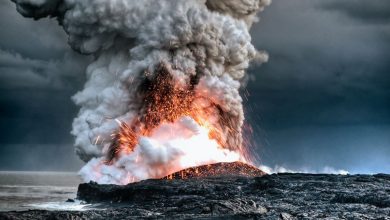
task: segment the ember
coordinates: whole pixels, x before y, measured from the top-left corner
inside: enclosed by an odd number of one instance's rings
[[[125,153],[127,154],[133,152],[138,142],[139,136],[150,136],[156,128],[165,123],[174,123],[180,118],[186,116],[190,117],[199,125],[207,130],[209,139],[216,141],[220,148],[224,148],[236,150],[241,153],[242,148],[240,140],[230,141],[238,146],[228,146],[227,137],[241,139],[241,132],[235,128],[234,122],[226,112],[222,111],[222,107],[217,104],[204,108],[194,105],[194,99],[207,99],[207,97],[197,97],[194,89],[198,82],[197,78],[200,74],[191,77],[188,82],[183,85],[175,80],[172,74],[173,70],[168,68],[167,64],[161,63],[157,69],[153,79],[146,79],[144,83],[140,85],[144,101],[138,117],[129,125],[125,122],[119,122],[120,128],[116,134],[113,134],[113,140],[108,153],[107,163],[110,164],[115,160],[119,158],[120,154]],[[212,118],[217,121],[212,124]],[[219,113],[213,115],[211,113]],[[243,156],[242,160],[245,160]]]

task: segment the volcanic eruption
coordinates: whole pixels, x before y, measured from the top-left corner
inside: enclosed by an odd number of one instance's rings
[[[262,10],[271,0],[150,0],[140,1],[118,0],[13,0],[22,15],[36,19],[44,17],[55,17],[68,35],[69,44],[75,50],[83,54],[90,54],[95,58],[86,70],[87,80],[83,90],[73,96],[73,101],[81,107],[78,116],[74,119],[72,133],[76,138],[75,142],[76,152],[83,161],[88,163],[79,171],[84,180],[105,183],[124,184],[150,178],[160,178],[186,168],[220,162],[231,162],[238,161],[251,163],[251,159],[242,137],[242,127],[244,122],[243,105],[239,90],[246,78],[245,72],[251,61],[266,62],[268,57],[265,52],[256,50],[252,44],[249,29],[253,22],[257,21],[256,13]]]

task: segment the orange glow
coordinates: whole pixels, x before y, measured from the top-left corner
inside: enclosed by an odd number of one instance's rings
[[[195,77],[189,79],[187,83],[177,83],[166,66],[161,64],[157,69],[153,80],[145,80],[143,96],[144,102],[138,118],[131,122],[126,122],[118,121],[119,125],[118,131],[112,135],[113,139],[106,160],[106,164],[112,164],[123,154],[129,155],[134,151],[138,144],[140,137],[149,137],[153,136],[160,141],[176,139],[170,130],[158,129],[173,123],[185,117],[189,117],[200,126],[195,136],[191,133],[186,134],[184,129],[180,130],[182,139],[177,139],[174,143],[190,152],[191,157],[183,157],[176,163],[180,163],[177,168],[203,165],[196,162],[203,160],[205,153],[209,158],[211,153],[215,162],[239,161],[250,162],[244,158],[245,153],[243,146],[227,146],[227,135],[239,132],[234,129],[231,122],[223,115],[215,115],[218,110],[218,106],[215,106],[216,111],[212,114],[209,110],[194,105],[194,99],[197,99],[194,89],[197,80]],[[173,170],[166,171],[170,173],[178,171],[173,165]],[[218,118],[219,123],[213,122],[215,118]],[[182,173],[182,178],[185,178],[186,173]],[[195,173],[202,172],[196,168]],[[136,161],[138,161],[138,154]]]

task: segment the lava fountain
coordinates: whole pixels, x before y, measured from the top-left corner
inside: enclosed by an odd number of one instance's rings
[[[92,54],[94,60],[87,68],[87,81],[84,88],[73,97],[74,102],[82,108],[73,123],[72,133],[75,137],[76,152],[86,164],[79,173],[85,181],[94,181],[101,183],[125,184],[150,178],[160,178],[186,168],[220,162],[231,162],[238,161],[251,163],[247,147],[243,144],[242,131],[244,120],[242,100],[239,90],[245,80],[245,72],[251,61],[266,62],[268,57],[265,52],[257,51],[251,43],[249,28],[257,19],[256,14],[269,4],[270,0],[154,0],[137,1],[116,0],[14,0],[21,15],[37,19],[48,16],[56,17],[68,35],[69,43],[75,51],[85,54]]]

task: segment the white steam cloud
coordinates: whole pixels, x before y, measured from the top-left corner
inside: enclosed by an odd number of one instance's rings
[[[84,177],[84,181],[96,181],[101,183],[124,184],[150,178],[158,178],[185,168],[192,167],[215,162],[233,162],[239,160],[239,155],[226,149],[220,150],[216,141],[210,141],[206,130],[198,125],[194,120],[189,117],[183,117],[173,124],[165,124],[156,129],[150,137],[141,137],[138,145],[134,152],[123,156],[112,165],[105,165],[100,159],[93,159],[89,162],[90,166],[84,166],[79,173]],[[196,146],[190,143],[198,143]],[[127,169],[120,169],[124,167]]]
[[[69,44],[75,50],[84,54],[93,54],[96,60],[87,67],[87,81],[83,90],[74,95],[73,100],[81,108],[78,117],[74,119],[72,133],[76,138],[75,142],[76,152],[83,161],[89,162],[80,172],[86,181],[93,180],[102,183],[113,183],[122,184],[143,179],[159,177],[169,172],[195,165],[221,161],[228,161],[236,159],[235,151],[241,146],[241,129],[244,119],[242,101],[238,91],[242,80],[251,61],[266,62],[268,57],[265,52],[257,51],[251,43],[249,28],[257,20],[256,14],[269,4],[270,0],[149,0],[140,1],[119,0],[11,0],[16,3],[17,9],[22,15],[36,19],[49,16],[56,17],[68,35]],[[195,95],[192,108],[199,108],[204,112],[213,113],[218,105],[218,112],[214,115],[224,115],[224,122],[229,117],[229,125],[235,129],[228,129],[221,125],[221,118],[210,118],[210,123],[222,130],[228,150],[224,150],[222,155],[198,158],[195,164],[187,161],[195,159],[187,157],[196,157],[191,146],[184,150],[176,143],[193,138],[205,138],[198,125],[190,118],[183,117],[173,124],[169,124],[159,127],[150,137],[140,137],[137,146],[132,154],[123,155],[110,166],[103,163],[104,157],[113,141],[111,135],[119,130],[120,122],[131,122],[139,117],[143,107],[143,99],[140,95],[140,89],[144,80],[153,80],[156,74],[156,69],[163,62],[179,85],[188,83],[194,75],[200,78],[194,89]],[[188,133],[176,135],[168,140],[158,135],[166,129],[177,131],[178,126]],[[209,146],[211,151],[218,146]]]

